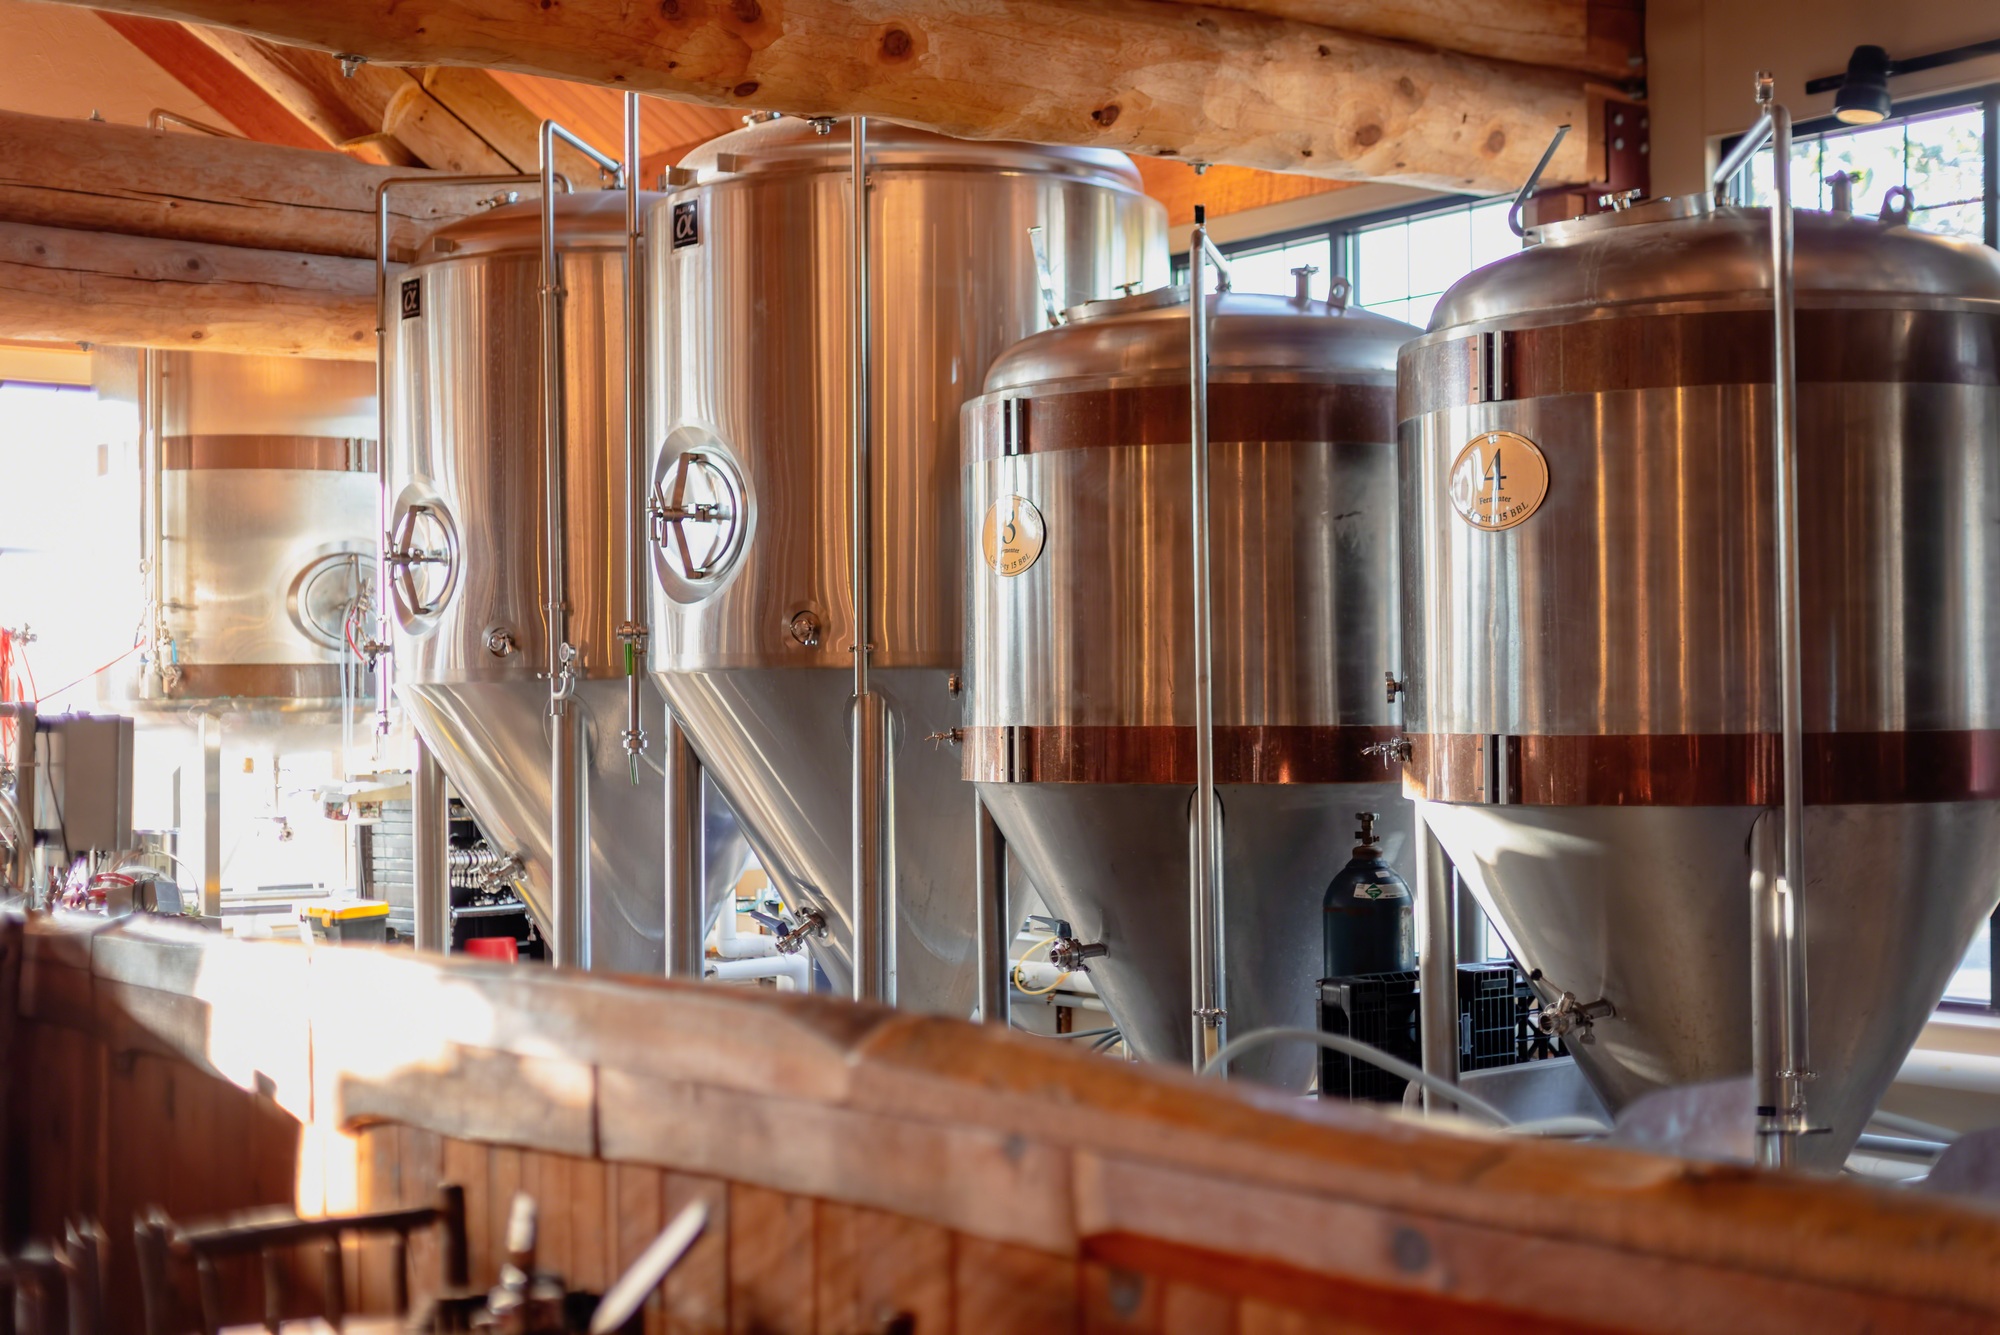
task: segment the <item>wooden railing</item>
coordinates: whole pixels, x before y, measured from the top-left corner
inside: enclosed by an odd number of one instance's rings
[[[9,1229],[48,1232],[67,1215],[95,1213],[114,1237],[113,1315],[136,1330],[127,1276],[132,1215],[155,1204],[180,1217],[291,1199],[306,1213],[422,1204],[447,1180],[466,1188],[473,1283],[493,1282],[506,1208],[516,1188],[541,1201],[545,1261],[581,1288],[602,1288],[685,1200],[708,1200],[712,1226],[649,1310],[648,1331],[716,1335],[992,1335],[1091,1331],[1258,1335],[1297,1331],[1992,1331],[2000,1320],[2000,1216],[1904,1192],[1428,1125],[1092,1056],[1028,1035],[816,998],[426,958],[384,949],[247,944],[142,918],[86,927],[43,919],[0,923]],[[349,1308],[381,1307],[390,1293],[387,1253],[349,1265]]]

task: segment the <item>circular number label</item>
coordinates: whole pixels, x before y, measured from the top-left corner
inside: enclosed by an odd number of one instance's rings
[[[1024,573],[1034,565],[1043,551],[1046,535],[1045,522],[1039,510],[1025,497],[1010,495],[997,500],[988,510],[983,526],[982,546],[985,562],[999,574],[1008,578]]]
[[[1512,431],[1483,432],[1462,449],[1449,472],[1448,489],[1452,506],[1462,519],[1475,528],[1490,531],[1505,530],[1523,523],[1535,513],[1548,493],[1549,475],[1545,456],[1533,442]]]

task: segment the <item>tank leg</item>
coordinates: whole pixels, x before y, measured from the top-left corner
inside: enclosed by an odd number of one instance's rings
[[[1458,1010],[1456,988],[1455,869],[1427,822],[1424,803],[1417,806],[1416,895],[1419,913],[1419,979],[1422,1070],[1455,1084],[1458,1077]],[[1446,1102],[1426,1091],[1424,1099],[1426,1109],[1450,1110]]]
[[[1009,1019],[1009,949],[1014,933],[1009,913],[1006,867],[1007,854],[1005,838],[984,803],[975,794],[975,877],[979,1018],[982,1022],[1005,1026]]]
[[[448,861],[448,811],[443,771],[429,747],[420,740],[416,744],[416,759],[412,779],[412,846],[415,943],[417,950],[448,953],[453,942]]]
[[[699,981],[703,976],[706,881],[702,766],[686,733],[669,709],[664,731],[665,799],[665,976]]]

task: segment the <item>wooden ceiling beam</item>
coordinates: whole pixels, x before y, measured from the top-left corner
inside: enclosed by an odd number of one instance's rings
[[[1179,3],[1257,13],[1369,36],[1404,41],[1507,61],[1572,70],[1621,84],[1644,74],[1642,23],[1633,21],[1641,0],[1172,0]],[[1091,8],[1094,0],[1073,0],[1082,7]]]
[[[338,154],[277,147],[247,141],[121,125],[0,111],[0,221],[158,238],[366,259],[375,255],[375,191],[382,180],[409,172],[367,165]],[[391,260],[405,261],[429,232],[476,211],[480,189],[442,185],[402,188],[391,195]]]
[[[367,360],[373,358],[374,272],[371,261],[74,230],[9,222],[0,224],[0,337],[39,340]]]
[[[1106,0],[1085,6],[1066,0],[745,0],[682,0],[638,7],[621,0],[571,0],[538,8],[502,0],[325,0],[289,6],[258,0],[93,0],[123,11],[235,28],[267,38],[398,63],[489,67],[630,88],[712,105],[799,113],[883,115],[966,137],[1084,145],[1342,179],[1379,179],[1438,189],[1485,192],[1509,189],[1527,178],[1556,125],[1590,126],[1593,91],[1583,74],[1428,49],[1289,19],[1157,0]],[[1592,135],[1572,134],[1551,166],[1550,182],[1594,180]]]
[[[98,17],[244,135],[265,143],[308,149],[325,148],[323,139],[243,73],[207,45],[189,27],[172,21],[104,11]]]

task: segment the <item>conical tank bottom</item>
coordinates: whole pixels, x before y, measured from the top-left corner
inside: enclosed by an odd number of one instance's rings
[[[837,993],[851,990],[851,673],[821,668],[744,668],[654,674],[710,773],[741,820],[760,861],[794,909],[818,909],[829,926],[826,937],[810,945]],[[970,1014],[975,987],[972,789],[961,779],[959,750],[941,739],[960,722],[961,706],[943,669],[874,669],[871,686],[886,697],[890,714],[889,802],[894,834],[890,851],[897,926],[892,965],[896,1005],[960,1018]]]
[[[1570,1044],[1579,1066],[1613,1111],[1652,1089],[1739,1076],[1751,1070],[1749,833],[1763,808],[1486,806],[1431,803],[1423,809],[1437,835],[1525,969],[1540,970],[1547,988],[1612,1002],[1618,1014],[1592,1025],[1590,1041]],[[1844,1161],[1941,996],[1978,926],[2000,896],[2000,802],[1809,806],[1805,829],[1810,1052],[1809,1114],[1828,1132],[1804,1138],[1801,1161],[1831,1171]]]
[[[522,895],[546,932],[551,917],[550,753],[547,687],[531,681],[398,685],[398,696],[417,732],[439,760],[451,785],[500,852],[519,855],[525,867]],[[586,732],[589,869],[590,965],[597,970],[657,975],[664,971],[664,780],[656,745],[641,756],[636,787],[622,742],[627,694],[622,680],[591,680],[578,685]],[[706,804],[706,900],[711,924],[740,875],[748,849],[733,814],[711,787]],[[663,734],[664,710],[655,692],[646,690],[642,704],[642,725],[655,740]]]
[[[1108,954],[1088,961],[1089,977],[1133,1051],[1143,1059],[1189,1065],[1193,1055],[1188,836],[1192,785],[980,783],[979,792],[1052,913],[1068,921],[1082,940],[1107,944]],[[1412,808],[1394,782],[1361,785],[1219,785],[1224,817],[1225,961],[1227,1026],[1233,1036],[1273,1025],[1317,1028],[1317,981],[1322,973],[1324,893],[1351,855],[1356,812],[1378,812],[1384,855],[1406,880],[1412,878]],[[1234,1071],[1299,1091],[1306,1087],[1317,1056],[1303,1043],[1270,1047],[1236,1062]]]

